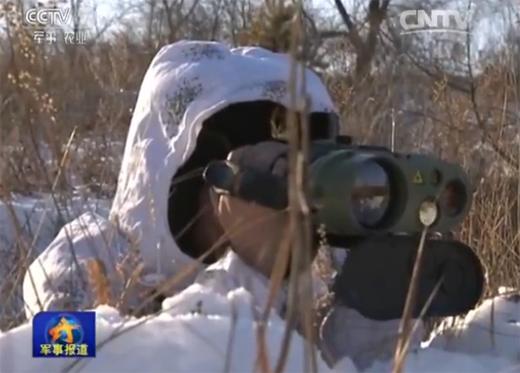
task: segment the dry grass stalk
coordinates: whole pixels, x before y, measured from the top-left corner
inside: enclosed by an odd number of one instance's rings
[[[113,296],[110,289],[111,289],[109,281],[107,277],[107,273],[106,268],[104,264],[101,260],[97,259],[92,259],[87,262],[87,276],[90,290],[91,289],[94,300],[94,307],[105,304],[106,305],[114,305]]]
[[[413,314],[416,304],[418,285],[420,276],[423,252],[427,233],[427,227],[424,227],[421,236],[414,264],[404,308],[399,328],[399,336],[396,347],[394,358],[393,373],[401,373],[405,362],[409,341],[412,337],[413,327],[412,329]]]

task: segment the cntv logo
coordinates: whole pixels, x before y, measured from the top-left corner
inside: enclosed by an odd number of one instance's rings
[[[435,9],[430,11],[419,9],[414,10],[401,11],[399,22],[403,30],[400,34],[406,34],[426,32],[447,32],[466,33],[468,32],[469,16],[463,17],[460,11],[454,10]]]

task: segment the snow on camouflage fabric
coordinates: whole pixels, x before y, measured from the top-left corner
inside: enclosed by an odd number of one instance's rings
[[[113,294],[122,292],[113,258],[114,251],[118,251],[118,258],[124,257],[131,247],[139,252],[143,262],[143,279],[153,283],[174,275],[187,265],[198,265],[192,258],[182,252],[170,233],[167,214],[168,196],[171,179],[194,150],[198,134],[205,119],[233,103],[260,100],[269,100],[293,109],[288,90],[291,62],[288,56],[253,47],[231,49],[224,44],[213,42],[181,41],[162,48],[153,59],[143,80],[127,137],[116,193],[108,221],[95,214],[88,213],[65,226],[51,244],[30,267],[24,281],[24,298],[28,315],[39,309],[39,297],[45,308],[49,309],[69,301],[69,305],[85,307],[92,303],[92,296],[89,291],[77,292],[73,303],[61,290],[77,271],[88,272],[89,263],[98,255],[104,263],[108,278],[114,279]],[[317,75],[306,69],[305,76],[305,92],[310,105],[309,110],[315,112],[335,112],[330,96]],[[178,286],[182,289],[192,282],[197,271]],[[296,92],[301,92],[302,81],[296,81]]]
[[[147,268],[153,272],[158,270],[167,277],[192,260],[179,250],[170,233],[166,211],[170,181],[174,174],[193,152],[198,134],[204,120],[223,108],[233,103],[257,100],[269,100],[290,107],[290,99],[287,87],[289,78],[291,61],[286,55],[273,53],[260,48],[244,48],[230,49],[221,43],[183,41],[164,47],[153,60],[143,82],[128,137],[117,191],[110,219],[119,223],[124,232],[138,242]],[[311,111],[335,111],[329,95],[317,75],[308,70],[306,76],[306,93],[310,99]]]

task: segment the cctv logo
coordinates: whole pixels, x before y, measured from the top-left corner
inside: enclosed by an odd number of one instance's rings
[[[26,24],[33,26],[51,26],[63,25],[67,23],[70,19],[70,8],[62,9],[55,8],[51,9],[43,8],[40,9],[34,8],[25,11],[25,20]]]
[[[400,25],[404,31],[400,34],[407,34],[427,32],[443,32],[468,33],[468,17],[464,18],[458,10],[431,10],[431,12],[424,10],[407,10],[400,13]]]

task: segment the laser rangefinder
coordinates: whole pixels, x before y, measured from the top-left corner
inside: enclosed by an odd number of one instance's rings
[[[310,148],[310,200],[315,224],[324,226],[327,233],[342,236],[364,236],[376,234],[411,234],[420,232],[426,224],[431,231],[443,233],[449,231],[465,217],[471,204],[471,194],[466,174],[460,166],[443,161],[437,158],[421,154],[399,154],[382,147],[352,145],[330,140],[313,141]],[[236,165],[229,161],[213,161],[206,169],[204,178],[220,191],[279,210],[287,207],[287,187],[286,172],[287,163],[286,144],[280,143],[280,156],[268,167],[275,167],[275,173],[267,167],[252,167],[247,164]]]
[[[430,232],[446,233],[464,218],[470,206],[471,194],[466,175],[459,166],[422,154],[400,154],[381,147],[353,145],[339,141],[318,140],[311,142],[309,152],[308,199],[315,228],[323,227],[329,246],[349,250],[346,260],[341,265],[331,289],[334,296],[334,304],[353,308],[366,317],[378,320],[399,319],[403,313],[420,240],[420,232],[427,226]],[[412,310],[412,317],[427,316],[450,316],[469,311],[476,305],[483,291],[484,281],[483,267],[473,250],[463,242],[429,235],[425,242],[418,282],[420,290]],[[288,145],[278,141],[268,141],[236,148],[226,161],[215,161],[206,168],[204,175],[206,181],[221,193],[227,193],[238,198],[275,209],[285,209],[288,204]]]

